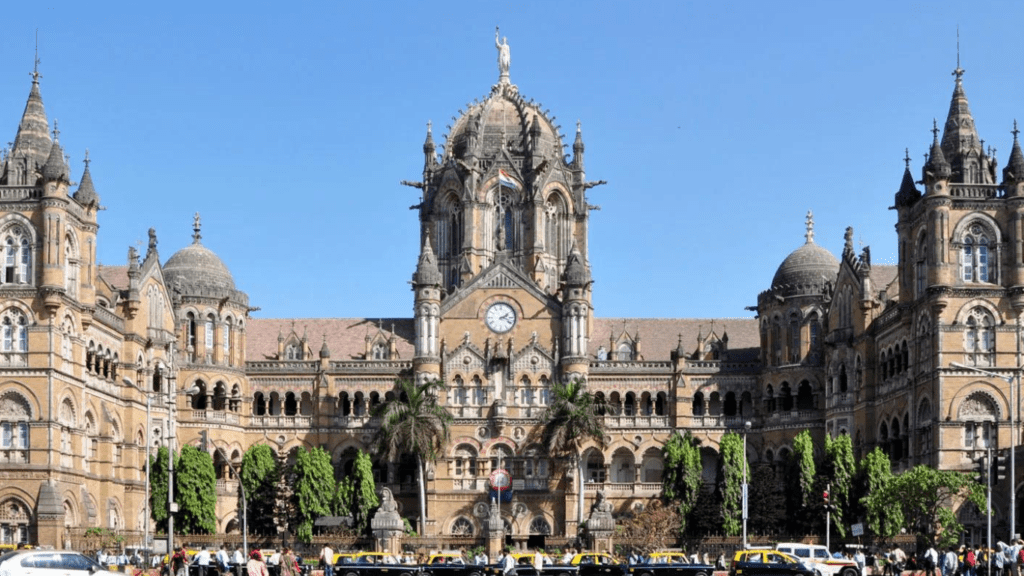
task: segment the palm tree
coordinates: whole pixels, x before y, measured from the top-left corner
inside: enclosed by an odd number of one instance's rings
[[[578,525],[582,525],[584,494],[583,461],[581,455],[582,446],[590,440],[597,442],[603,449],[604,443],[604,421],[598,414],[598,406],[593,397],[586,389],[586,381],[578,378],[563,384],[555,382],[552,386],[551,402],[541,417],[543,439],[548,453],[554,456],[568,456],[576,466],[579,483],[577,515]]]
[[[395,396],[378,406],[374,414],[382,419],[375,441],[378,453],[388,461],[393,461],[403,454],[413,453],[416,458],[420,505],[420,532],[422,536],[426,515],[426,500],[424,478],[424,459],[434,463],[441,455],[450,437],[449,426],[453,419],[450,413],[438,403],[438,392],[445,387],[439,380],[428,381],[418,385],[408,380],[399,380],[396,384]]]

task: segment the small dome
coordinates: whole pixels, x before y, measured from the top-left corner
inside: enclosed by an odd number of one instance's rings
[[[173,287],[179,280],[182,286],[209,287],[234,290],[235,284],[232,275],[226,266],[216,254],[197,241],[173,254],[166,262],[163,267],[163,273],[168,285]]]
[[[772,290],[786,287],[809,286],[834,281],[839,267],[839,263],[836,257],[826,249],[817,245],[813,241],[809,241],[794,251],[784,260],[775,273],[772,283]]]

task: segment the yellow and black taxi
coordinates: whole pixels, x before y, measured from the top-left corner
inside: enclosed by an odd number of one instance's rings
[[[570,564],[578,567],[578,576],[622,576],[627,574],[626,565],[619,563],[614,557],[607,553],[591,552],[583,552],[575,555],[572,559]]]
[[[698,563],[691,563],[685,553],[676,551],[670,552],[653,552],[641,562],[628,568],[628,574],[635,576],[711,576],[714,570],[714,566]]]
[[[510,554],[515,561],[517,576],[575,576],[578,572],[578,566],[561,564],[555,564],[551,558],[544,554],[540,554],[540,560],[541,570],[537,570],[538,552],[512,552]],[[489,572],[496,575],[502,573],[501,565],[497,564],[491,568]]]
[[[415,576],[418,567],[401,564],[398,558],[390,554],[378,552],[359,552],[350,557],[341,557],[342,562],[335,565],[335,573],[341,576]]]
[[[730,576],[815,576],[814,569],[794,556],[779,551],[768,549],[748,549],[735,552],[730,570]]]
[[[420,569],[429,576],[483,576],[487,568],[468,562],[461,552],[455,551],[433,553],[428,559],[426,564],[422,565]]]

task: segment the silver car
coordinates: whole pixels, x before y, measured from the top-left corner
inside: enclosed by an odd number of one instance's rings
[[[71,551],[45,550],[15,550],[0,555],[0,576],[115,576],[94,560],[80,553]]]

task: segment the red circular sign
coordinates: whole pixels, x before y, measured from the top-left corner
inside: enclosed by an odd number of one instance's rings
[[[511,484],[511,479],[507,470],[502,468],[495,469],[490,475],[489,480],[491,488],[500,491],[508,489]]]

